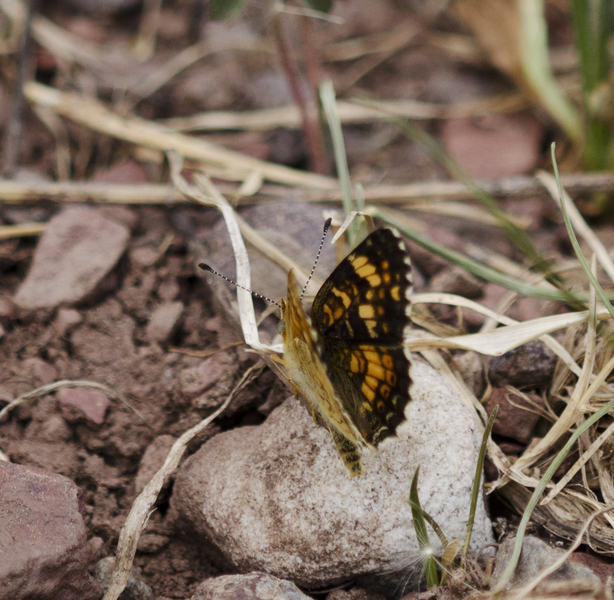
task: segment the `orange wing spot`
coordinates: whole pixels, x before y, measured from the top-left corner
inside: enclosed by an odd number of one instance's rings
[[[334,319],[331,308],[327,305],[323,305],[323,309],[326,314],[327,320],[327,326],[330,326],[334,320]]]
[[[386,371],[386,380],[389,385],[394,386],[395,386],[397,382],[397,378],[396,374],[392,371]]]
[[[384,299],[386,294],[386,290],[383,288],[381,288],[378,292],[378,296],[380,300],[382,300]]]
[[[377,352],[373,350],[368,350],[364,349],[363,354],[364,358],[370,363],[377,364],[377,365],[381,364],[380,358],[380,354]]]
[[[375,330],[377,323],[375,320],[365,320],[365,324],[368,330],[369,335],[373,338],[379,337],[378,336],[377,331]]]
[[[389,354],[383,354],[382,357],[382,363],[385,368],[389,370],[393,370],[393,360],[391,355]]]
[[[394,301],[400,301],[400,288],[399,286],[395,286],[390,289],[390,294]]]
[[[376,378],[379,380],[384,380],[386,372],[382,366],[369,362],[367,369],[367,374]]]
[[[391,389],[386,385],[382,385],[379,391],[382,396],[386,399],[389,397]]]
[[[376,390],[377,388],[378,383],[376,378],[366,374],[364,382],[371,390]]]
[[[346,309],[351,305],[351,300],[350,296],[346,293],[336,288],[332,288],[331,292],[336,296],[340,298],[341,298],[343,304]]]
[[[385,311],[383,306],[378,306],[377,309],[378,315],[380,316],[384,315],[384,313]]]
[[[389,261],[385,259],[381,262],[381,268],[384,270],[388,270],[389,268]]]
[[[368,258],[366,256],[362,255],[363,256],[356,256],[355,258],[351,259],[351,263],[353,267],[356,271],[368,262]]]
[[[381,413],[383,413],[385,410],[385,403],[381,400],[377,402],[377,410]]]
[[[340,307],[336,308],[333,315],[333,320],[338,320],[342,317],[344,313],[344,309]]]
[[[370,301],[371,300],[373,299],[374,295],[374,291],[371,289],[367,291],[365,295],[366,299]]]
[[[365,278],[367,279],[367,280],[372,287],[378,287],[381,285],[382,281],[381,277],[379,275],[375,274],[371,274]],[[375,267],[373,267],[373,273],[375,273]],[[367,267],[362,267],[365,268]]]
[[[373,319],[375,315],[374,312],[374,307],[371,305],[367,304],[363,304],[358,307],[358,311],[360,318],[365,319]]]
[[[382,323],[381,326],[383,333],[388,334],[389,332],[389,327],[387,323]]]
[[[360,371],[359,364],[359,360],[355,353],[353,353],[351,357],[350,364],[350,371],[353,373],[359,373]]]
[[[375,398],[375,392],[364,383],[361,387],[361,390],[363,394],[367,399],[367,400],[372,403]]]
[[[368,278],[373,275],[376,271],[376,266],[372,264],[367,262],[367,263],[363,265],[359,268],[355,269],[358,276],[362,278]]]
[[[391,280],[391,277],[389,272],[384,272],[382,277],[385,284],[389,284]]]

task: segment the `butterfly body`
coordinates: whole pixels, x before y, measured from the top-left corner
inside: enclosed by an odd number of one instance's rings
[[[403,347],[403,340],[410,326],[412,280],[410,260],[401,238],[390,229],[380,229],[371,234],[337,266],[316,295],[310,320],[301,302],[299,287],[293,272],[289,273],[287,298],[282,301],[282,336],[284,343],[284,362],[290,379],[330,430],[335,445],[352,478],[362,473],[361,448],[376,448],[396,434],[398,428],[405,419],[405,408],[410,399],[410,357]]]

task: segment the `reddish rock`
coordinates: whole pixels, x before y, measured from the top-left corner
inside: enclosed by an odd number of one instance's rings
[[[38,469],[0,461],[0,568],[0,600],[22,600],[37,598],[48,600],[99,600],[102,596],[102,590],[88,572],[88,563],[91,556],[86,537],[87,533],[83,517],[84,506],[77,486],[67,478]]]
[[[98,210],[85,207],[69,207],[51,219],[39,241],[29,272],[15,295],[15,303],[23,309],[54,308],[62,304],[68,305],[91,299],[100,284],[115,266],[117,262],[126,249],[130,234],[129,229],[115,221],[105,217]]]
[[[110,402],[107,396],[101,391],[95,389],[81,388],[78,387],[74,388],[62,388],[57,392],[57,396],[64,418],[70,423],[85,419],[94,423],[100,425],[104,422],[105,414]]]
[[[515,114],[492,114],[477,118],[467,118],[451,119],[445,122],[442,131],[442,137],[444,145],[450,154],[474,177],[481,179],[498,179],[523,174],[534,168],[540,156],[543,128],[537,120],[527,113],[517,113]]]
[[[111,165],[108,169],[97,172],[90,181],[102,183],[129,184],[148,183],[147,176],[142,166],[134,160],[127,160],[125,161]]]
[[[226,352],[220,352],[210,357],[204,361],[197,367],[186,368],[180,374],[180,385],[182,393],[189,398],[194,398],[210,388],[218,381],[226,381],[232,377],[236,368],[236,360],[234,354]]]
[[[608,578],[614,579],[614,564],[607,562],[600,557],[582,552],[575,552],[570,555],[569,561],[575,563],[588,567],[601,581],[604,585],[608,584]]]
[[[493,433],[515,440],[523,444],[528,444],[532,439],[534,430],[541,416],[536,411],[544,405],[544,401],[537,393],[530,393],[526,394],[535,405],[531,405],[522,397],[501,388],[494,388],[486,407],[489,415],[496,405],[500,405],[493,428]]]

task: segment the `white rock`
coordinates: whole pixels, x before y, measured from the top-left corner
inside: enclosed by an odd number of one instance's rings
[[[315,424],[307,410],[293,398],[286,401],[260,426],[239,428],[213,437],[182,466],[177,475],[171,505],[172,518],[205,544],[212,541],[236,568],[244,572],[262,570],[311,590],[357,578],[362,585],[378,585],[381,573],[396,585],[408,577],[399,571],[417,563],[418,547],[407,500],[414,471],[420,465],[419,495],[423,508],[437,521],[449,540],[464,540],[473,480],[481,436],[473,410],[467,407],[448,382],[428,365],[415,360],[412,369],[412,399],[407,410],[408,421],[397,439],[381,450],[363,455],[365,474],[352,480],[335,450],[329,432]],[[471,547],[474,552],[492,541],[491,527],[481,498],[478,504]],[[431,532],[431,541],[436,543],[437,537]]]

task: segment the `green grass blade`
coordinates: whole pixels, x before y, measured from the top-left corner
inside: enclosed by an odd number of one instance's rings
[[[500,405],[496,405],[493,409],[486,424],[483,434],[481,443],[474,477],[471,502],[465,542],[462,553],[462,558],[463,564],[469,548],[478,500],[481,489],[481,483],[485,457],[489,439]]]
[[[364,207],[364,199],[361,203],[360,198],[353,198],[352,189],[343,136],[341,121],[338,114],[335,94],[332,82],[327,80],[320,83],[320,97],[330,132],[332,141],[337,172],[342,194],[342,206],[347,217],[352,211],[362,211]],[[354,219],[347,229],[347,237],[350,247],[353,248],[365,238],[366,228],[361,219]]]
[[[418,480],[420,468],[418,466],[412,479],[409,501],[412,513],[412,517],[420,551],[424,553],[422,557],[428,589],[429,588],[439,585],[439,577],[437,571],[437,564],[434,556],[433,556],[423,511],[420,504],[418,492]]]
[[[586,299],[581,295],[565,291],[543,288],[526,283],[493,268],[476,261],[424,237],[407,227],[400,219],[396,218],[393,211],[378,207],[368,206],[364,211],[372,216],[398,229],[404,236],[420,245],[431,252],[463,268],[468,272],[476,276],[526,296],[548,300],[570,303],[570,296],[574,305],[585,303]]]
[[[559,199],[566,227],[572,246],[581,265],[585,273],[599,298],[614,320],[614,309],[602,287],[597,280],[584,256],[572,226],[566,206],[566,200],[561,186],[559,173],[555,155],[555,144],[551,144],[551,152],[555,177],[557,184]]]

